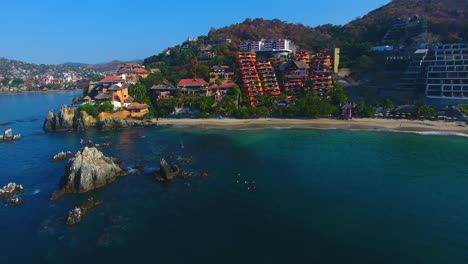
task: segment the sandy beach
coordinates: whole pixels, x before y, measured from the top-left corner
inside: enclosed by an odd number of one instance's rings
[[[421,120],[387,119],[356,118],[351,120],[341,120],[321,118],[322,119],[283,119],[266,118],[262,119],[160,119],[157,121],[158,125],[191,126],[191,127],[212,128],[237,129],[270,128],[306,128],[329,129],[371,130],[379,130],[417,132],[421,132],[458,133],[468,135],[468,124],[461,122],[454,122]]]

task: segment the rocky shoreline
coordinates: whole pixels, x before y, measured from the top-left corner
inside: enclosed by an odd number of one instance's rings
[[[43,129],[47,132],[72,131],[84,131],[92,128],[96,128],[102,130],[108,130],[128,128],[155,126],[157,124],[155,119],[148,119],[140,120],[128,118],[124,119],[117,117],[113,117],[95,118],[83,111],[79,112],[78,113],[77,108],[71,108],[65,105],[63,105],[57,114],[50,110],[43,124]]]

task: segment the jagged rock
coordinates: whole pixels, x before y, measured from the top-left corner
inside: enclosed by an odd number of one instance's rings
[[[4,134],[1,134],[0,137],[0,142],[4,141],[7,142],[19,140],[21,139],[21,134],[13,134],[13,130],[10,128],[6,130],[5,130]]]
[[[102,130],[111,130],[117,128],[129,128],[130,126],[128,122],[124,119],[117,117],[106,117],[102,119],[101,119],[98,125]]]
[[[14,196],[22,191],[23,191],[23,186],[12,182],[11,182],[7,184],[7,185],[0,189],[0,200],[6,199]]]
[[[66,105],[62,106],[57,116],[53,111],[49,111],[49,112],[43,125],[43,129],[48,132],[57,131],[65,131],[73,129],[73,121],[75,114],[76,109],[72,108],[68,108]]]
[[[78,131],[83,131],[87,129],[87,128],[94,127],[96,126],[98,122],[97,119],[83,111],[80,112],[74,116],[73,121],[73,128]]]
[[[169,181],[171,180],[178,175],[179,171],[179,169],[177,165],[170,166],[163,157],[160,161],[160,169],[159,176],[164,180]]]
[[[74,157],[70,159],[65,169],[65,172],[60,181],[60,190],[54,193],[51,199],[55,200],[65,193],[84,193],[104,186],[114,181],[117,177],[122,176],[127,174],[127,171],[121,167],[119,163],[111,158],[107,157],[95,147],[88,147],[86,146],[76,153]]]
[[[13,140],[13,133],[11,128],[10,128],[6,130],[5,131],[3,137],[3,138],[5,141],[9,141]]]
[[[72,226],[77,224],[81,222],[86,214],[93,208],[102,204],[102,201],[94,201],[94,199],[93,198],[89,198],[84,204],[79,207],[76,207],[68,212],[68,214],[66,222],[67,225]]]

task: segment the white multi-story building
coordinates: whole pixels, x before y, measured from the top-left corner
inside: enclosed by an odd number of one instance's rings
[[[297,49],[290,39],[275,38],[273,39],[266,39],[268,40],[263,39],[258,41],[242,41],[240,45],[240,50],[243,51],[266,52],[292,52]]]
[[[468,100],[468,43],[460,43],[458,44],[445,44],[436,46],[434,52],[434,60],[428,61],[426,89],[426,96],[430,98],[455,99],[464,99]]]

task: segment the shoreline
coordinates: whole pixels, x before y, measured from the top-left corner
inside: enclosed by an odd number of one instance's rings
[[[82,91],[78,89],[74,89],[72,90],[57,90],[39,91],[31,91],[13,92],[0,92],[0,96],[21,95],[24,94],[39,94],[56,93],[60,93],[75,92]]]
[[[456,122],[422,120],[392,119],[354,118],[351,120],[341,120],[324,118],[314,119],[277,119],[273,118],[253,119],[177,119],[160,118],[156,123],[159,125],[167,125],[179,127],[215,128],[222,129],[253,129],[276,128],[282,129],[293,128],[332,129],[353,130],[381,131],[400,132],[426,132],[425,134],[437,133],[458,134],[468,136],[468,124],[460,121]]]

